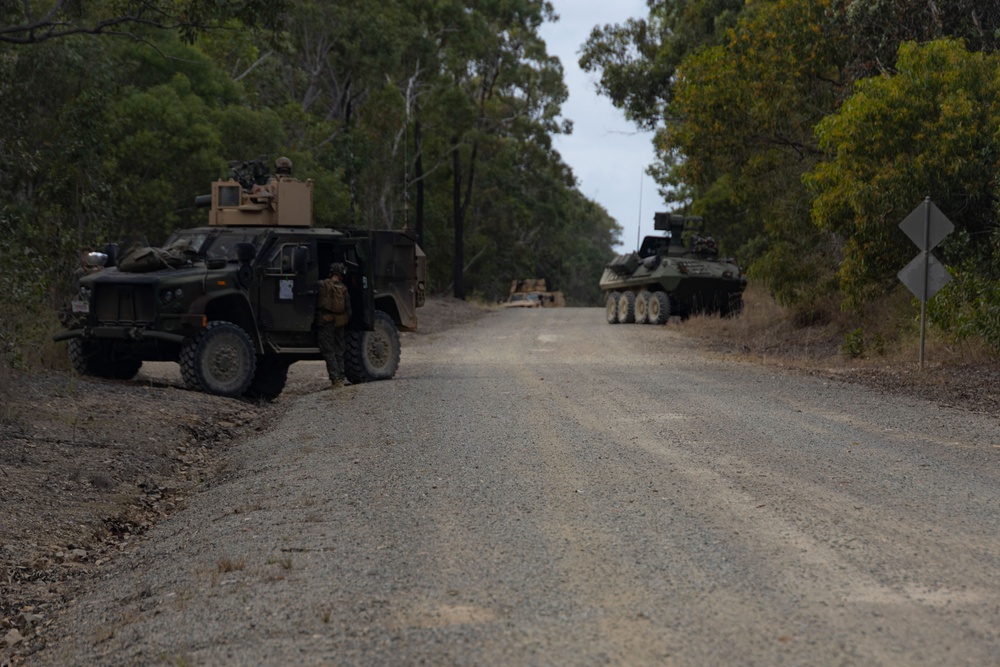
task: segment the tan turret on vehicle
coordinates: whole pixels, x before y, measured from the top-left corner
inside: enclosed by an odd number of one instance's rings
[[[565,299],[562,291],[549,291],[545,278],[534,278],[532,279],[514,280],[511,285],[508,300],[504,303],[504,307],[518,308],[531,307],[565,307]]]

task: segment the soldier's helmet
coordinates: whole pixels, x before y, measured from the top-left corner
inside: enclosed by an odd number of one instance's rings
[[[329,274],[332,278],[332,276],[337,275],[344,278],[345,272],[345,266],[341,263],[332,263],[329,270]]]
[[[292,163],[290,159],[286,157],[278,157],[275,163],[275,173],[280,174],[291,174],[292,168]]]

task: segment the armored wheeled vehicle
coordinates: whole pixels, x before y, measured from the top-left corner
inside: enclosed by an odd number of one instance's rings
[[[606,318],[609,323],[632,323],[665,324],[673,314],[684,319],[695,313],[716,313],[724,317],[734,316],[742,311],[746,278],[735,260],[719,258],[716,243],[709,237],[703,236],[704,227],[703,218],[666,213],[655,213],[654,228],[665,233],[660,236],[646,236],[638,251],[618,256],[606,266],[599,284],[606,297]]]
[[[187,387],[225,396],[277,397],[284,388],[289,366],[297,360],[322,360],[314,321],[319,284],[333,263],[344,264],[353,313],[347,326],[346,377],[353,383],[393,378],[400,360],[400,331],[417,328],[416,309],[424,301],[424,256],[414,239],[406,234],[312,227],[312,182],[293,179],[289,174],[270,179],[258,160],[234,165],[231,179],[213,183],[212,194],[198,197],[198,204],[210,206],[207,226],[174,232],[162,247],[134,247],[120,254],[116,244],[87,256],[78,289],[64,320],[68,328],[54,339],[68,341],[71,363],[79,373],[118,379],[133,378],[144,361],[177,361]]]

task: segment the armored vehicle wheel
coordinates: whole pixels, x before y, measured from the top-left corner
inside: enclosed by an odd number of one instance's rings
[[[620,322],[627,323],[631,323],[635,322],[635,300],[636,296],[634,292],[626,291],[619,296],[618,305],[618,318]]]
[[[133,378],[141,366],[141,360],[125,359],[112,359],[110,342],[102,341],[85,340],[78,338],[68,340],[68,351],[71,364],[78,374],[114,379],[124,380]]]
[[[740,315],[744,306],[742,295],[735,294],[729,296],[725,304],[720,309],[720,316],[726,318],[732,318]]]
[[[375,311],[374,331],[347,331],[347,347],[345,355],[345,370],[347,378],[350,382],[355,383],[389,379],[393,377],[398,367],[400,356],[400,338],[394,322],[390,316],[381,311]]]
[[[648,314],[647,315],[649,323],[654,324],[661,325],[666,323],[670,316],[670,300],[668,295],[662,291],[658,291],[651,294],[649,300]]]
[[[224,321],[211,321],[203,333],[183,347],[180,359],[183,377],[193,377],[197,383],[197,387],[208,393],[236,398],[245,393],[254,377],[256,368],[256,357],[250,337],[238,325]]]
[[[635,322],[645,324],[649,322],[648,315],[648,311],[651,294],[648,290],[643,290],[637,295],[635,302]]]
[[[272,356],[262,356],[258,355],[255,374],[246,392],[247,397],[269,400],[273,400],[281,394],[287,381],[288,370],[291,364],[288,360]]]
[[[618,294],[615,292],[611,292],[607,295],[606,302],[606,319],[609,324],[613,324],[618,323]]]

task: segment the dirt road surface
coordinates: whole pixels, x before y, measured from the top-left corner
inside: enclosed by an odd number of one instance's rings
[[[400,372],[393,381],[304,393],[286,401],[268,424],[234,448],[224,476],[153,528],[61,613],[48,633],[48,646],[27,660],[31,665],[416,665],[1000,665],[1000,430],[996,419],[816,377],[708,358],[668,327],[607,326],[600,309],[504,310],[439,334],[406,340]]]

